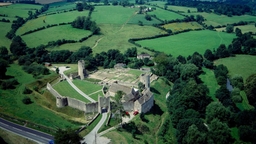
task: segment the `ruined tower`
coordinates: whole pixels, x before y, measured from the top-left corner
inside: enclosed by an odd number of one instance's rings
[[[85,64],[84,60],[79,60],[78,63],[78,75],[79,75],[81,80],[83,80],[86,74],[85,65]]]
[[[145,86],[146,89],[150,89],[150,75],[146,74],[141,74],[140,77],[140,82],[142,82]]]

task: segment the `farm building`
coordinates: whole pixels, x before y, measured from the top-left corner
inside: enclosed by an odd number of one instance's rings
[[[141,55],[137,55],[137,59],[142,59],[149,58],[150,60],[151,56],[148,54],[139,54]]]

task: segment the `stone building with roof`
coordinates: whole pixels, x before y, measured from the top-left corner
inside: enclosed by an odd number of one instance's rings
[[[147,112],[153,107],[154,103],[154,98],[153,94],[150,90],[150,76],[145,74],[142,74],[140,77],[140,82],[141,82],[145,85],[145,89],[140,93],[138,89],[136,89],[136,88],[118,84],[119,83],[112,83],[112,84],[109,89],[107,95],[112,96],[116,96],[114,95],[118,92],[116,91],[122,91],[125,93],[121,100],[124,110],[127,111],[131,112],[132,111],[137,111],[140,113],[145,113]]]

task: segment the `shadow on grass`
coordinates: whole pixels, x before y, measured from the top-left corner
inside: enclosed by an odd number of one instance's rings
[[[154,106],[152,107],[148,113],[146,113],[146,115],[150,115],[151,114],[156,115],[160,115],[160,116],[164,113],[160,107],[159,108],[159,104],[158,106],[154,101]]]
[[[161,93],[153,87],[150,87],[150,91],[156,94],[159,94],[160,96]]]

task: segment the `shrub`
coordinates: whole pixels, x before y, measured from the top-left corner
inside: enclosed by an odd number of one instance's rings
[[[27,105],[33,103],[30,98],[26,96],[26,98],[25,96],[22,100],[23,103]]]

